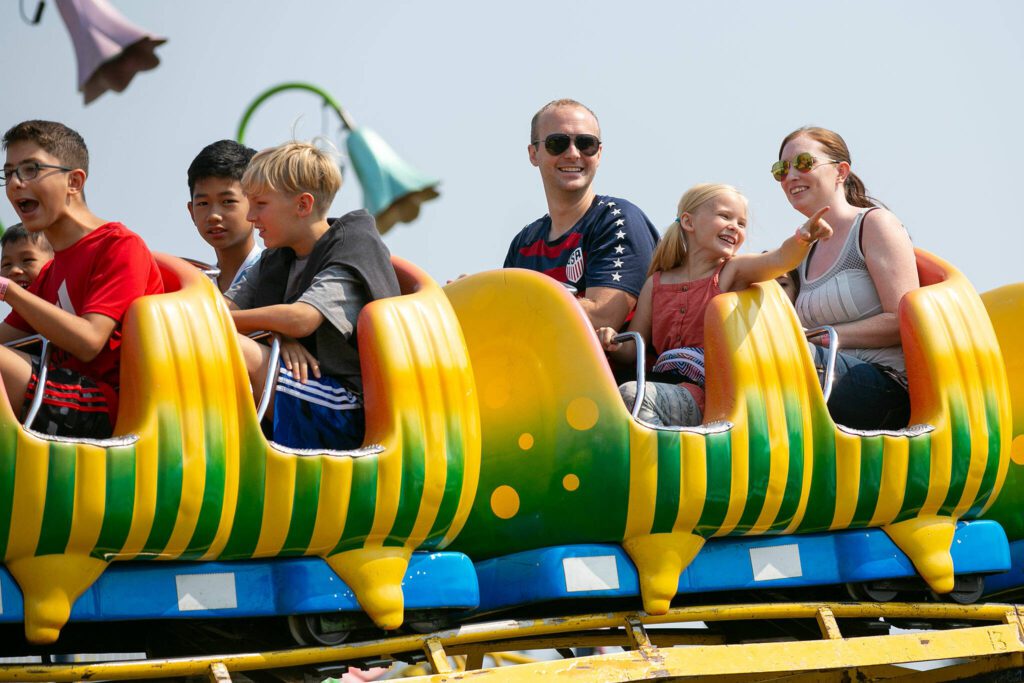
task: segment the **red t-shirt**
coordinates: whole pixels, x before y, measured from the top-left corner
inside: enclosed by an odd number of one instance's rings
[[[117,324],[107,343],[92,361],[84,362],[55,346],[51,353],[51,365],[73,370],[99,383],[110,407],[112,423],[116,414],[120,367],[121,325],[128,306],[140,296],[163,293],[164,289],[158,266],[142,238],[119,223],[113,222],[103,225],[87,234],[69,247],[55,252],[54,258],[44,266],[29,291],[79,317],[89,313],[98,313],[112,318]],[[11,312],[5,320],[7,324],[30,333],[36,332],[17,312]]]

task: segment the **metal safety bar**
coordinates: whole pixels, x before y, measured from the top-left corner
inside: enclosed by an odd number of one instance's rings
[[[195,259],[187,257],[180,257],[180,258],[199,270],[213,282],[215,286],[218,284],[218,278],[221,273],[220,269],[205,262]]]
[[[257,420],[261,422],[270,404],[279,373],[280,341],[278,336],[266,331],[256,331],[248,336],[255,341],[260,341],[272,336],[267,372],[261,397],[257,409]]]
[[[839,345],[839,339],[838,334],[832,326],[827,325],[805,330],[805,335],[808,340],[822,336],[828,336],[828,342],[826,364],[824,375],[821,379],[822,389],[825,402],[827,403],[833,388],[836,361]]]
[[[20,350],[38,343],[40,347],[40,358],[36,389],[22,425],[27,428],[32,424],[40,409],[44,397],[48,371],[48,364],[50,353],[50,342],[44,337],[38,334],[10,341],[4,344],[9,348]],[[38,387],[44,387],[41,392]]]
[[[646,353],[644,340],[638,332],[625,332],[615,336],[612,341],[618,343],[633,341],[636,347],[636,390],[634,404],[631,410],[632,417],[637,420],[645,393],[646,387],[645,375]]]

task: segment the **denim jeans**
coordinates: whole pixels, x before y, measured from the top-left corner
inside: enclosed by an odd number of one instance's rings
[[[905,428],[910,418],[910,403],[908,391],[880,367],[840,352],[837,355],[832,392],[828,404],[830,414],[836,423],[850,428],[866,430],[877,429],[895,430]],[[816,368],[823,373],[827,356],[827,349],[815,346],[814,351]]]
[[[638,418],[654,426],[696,426],[701,424],[702,418],[700,409],[690,392],[685,388],[672,384],[653,382],[646,382],[645,392],[641,408],[638,414]],[[636,382],[626,382],[619,387],[620,394],[625,402],[627,409],[632,410],[636,397]]]

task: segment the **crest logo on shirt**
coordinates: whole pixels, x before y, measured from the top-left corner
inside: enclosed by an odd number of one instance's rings
[[[580,280],[583,274],[584,266],[584,259],[581,247],[577,247],[570,256],[565,270],[567,281],[574,284]]]

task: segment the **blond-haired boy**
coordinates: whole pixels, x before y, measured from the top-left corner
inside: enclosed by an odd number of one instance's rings
[[[259,262],[245,273],[242,280],[226,293],[239,333],[268,329],[282,337],[281,372],[274,397],[274,440],[282,445],[298,448],[351,449],[362,444],[364,425],[361,378],[356,332],[358,312],[372,300],[400,294],[387,247],[382,243],[373,218],[364,210],[353,211],[331,222],[326,214],[341,184],[340,171],[331,155],[313,144],[294,142],[261,151],[254,156],[241,181],[250,205],[247,219],[253,223],[267,247]],[[263,391],[269,357],[268,348],[242,336],[241,342],[254,391]]]

